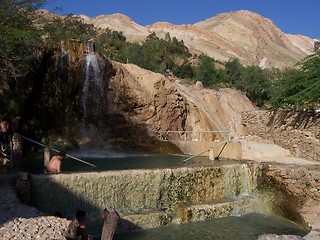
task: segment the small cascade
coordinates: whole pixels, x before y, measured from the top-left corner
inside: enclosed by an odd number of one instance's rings
[[[250,169],[247,164],[243,164],[241,165],[242,173],[242,191],[241,195],[245,196],[249,196],[252,195],[253,191],[253,181],[252,176],[250,170]]]
[[[58,75],[60,80],[64,82],[66,82],[68,81],[68,77],[69,59],[69,54],[67,52],[63,51],[62,51],[59,57],[58,62]]]
[[[243,196],[248,196],[252,195],[257,185],[257,168],[248,166],[248,164],[244,163],[239,163],[236,168],[234,165],[228,165],[221,169],[222,172],[221,177],[221,187],[224,193],[223,197],[228,197],[235,198]]]
[[[82,101],[84,120],[86,120],[88,114],[88,110],[87,109],[89,106],[89,102],[93,100],[94,97],[99,97],[103,96],[103,86],[100,74],[100,69],[96,54],[94,54],[90,53],[86,55],[84,62],[84,80],[82,92]]]
[[[70,39],[66,41],[61,41],[61,50],[56,57],[55,73],[54,78],[57,79],[52,87],[56,93],[55,102],[56,107],[62,107],[67,110],[65,114],[61,113],[59,121],[64,121],[68,134],[72,134],[77,140],[82,147],[100,147],[107,136],[101,134],[106,134],[106,109],[107,101],[106,97],[107,83],[107,66],[106,61],[99,53],[95,52],[94,42],[91,39],[85,42],[74,39]]]
[[[89,54],[90,53],[94,53],[95,51],[95,45],[92,39],[91,39],[87,41],[86,42],[85,44],[86,50]]]

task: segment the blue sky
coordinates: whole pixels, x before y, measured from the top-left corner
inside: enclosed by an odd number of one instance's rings
[[[320,0],[226,0],[159,0],[155,1],[149,0],[48,0],[48,2],[43,8],[61,15],[71,14],[84,14],[88,16],[93,17],[104,14],[120,13],[126,15],[140,25],[145,26],[159,21],[168,22],[175,24],[192,24],[215,16],[218,14],[238,10],[248,10],[259,14],[272,20],[284,33],[295,34],[301,34],[313,38],[320,38],[319,14],[320,6]],[[55,10],[56,7],[61,7],[61,10]]]

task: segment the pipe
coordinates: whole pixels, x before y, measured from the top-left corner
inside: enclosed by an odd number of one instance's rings
[[[204,153],[208,151],[210,151],[210,149],[207,150],[196,155],[190,157],[182,161],[184,163],[191,159]]]
[[[207,150],[196,155],[190,157],[182,161],[182,163],[184,163],[191,159],[204,153],[210,151],[211,148]],[[223,144],[225,144],[221,151],[220,152],[218,156],[219,157],[225,146],[229,141],[222,141],[224,142],[218,143],[215,147],[214,145],[213,149]],[[217,159],[219,158],[214,158]]]

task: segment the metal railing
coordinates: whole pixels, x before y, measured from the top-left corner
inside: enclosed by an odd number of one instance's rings
[[[185,141],[214,142],[215,142],[220,139],[220,140],[217,144],[202,152],[198,154],[189,157],[182,161],[184,163],[190,160],[195,157],[199,156],[205,153],[215,149],[223,145],[219,153],[215,158],[215,159],[219,159],[219,158],[227,143],[229,143],[232,139],[230,130],[207,130],[203,131],[159,131],[160,139],[164,141],[175,141],[180,140]]]
[[[168,141],[173,141],[179,139],[179,140],[188,141],[198,141],[202,142],[207,141],[214,141],[222,137],[218,137],[224,135],[226,135],[223,139],[223,141],[230,141],[231,137],[230,136],[231,131],[229,130],[215,130],[195,131],[190,131],[184,130],[186,131],[158,131],[161,140]]]

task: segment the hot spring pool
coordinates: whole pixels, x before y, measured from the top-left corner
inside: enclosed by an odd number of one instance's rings
[[[281,234],[305,236],[307,232],[296,224],[283,217],[277,216],[273,216],[257,213],[251,213],[239,216],[235,216],[211,219],[211,220],[175,225],[176,224],[156,228],[116,234],[114,240],[154,240],[152,239],[160,240],[162,239],[167,240],[172,239],[177,240],[181,239],[196,240],[200,239],[207,240],[211,239],[220,240],[231,240],[235,239],[252,240],[256,240],[261,234]],[[218,160],[212,161],[205,157],[196,157],[185,163],[181,162],[190,156],[174,155],[152,154],[134,154],[120,153],[109,151],[103,151],[87,150],[83,151],[67,152],[71,155],[98,166],[94,168],[71,158],[66,158],[62,163],[62,169],[63,173],[102,172],[113,170],[146,169],[178,168],[185,166],[200,166],[225,165],[237,163],[241,161],[223,160]],[[26,171],[33,173],[43,173],[43,158],[25,159],[24,166]],[[89,219],[87,223],[90,234],[95,236],[99,239],[103,222],[102,219]]]
[[[191,156],[181,155],[157,154],[151,154],[139,153],[135,154],[114,152],[105,150],[85,150],[81,151],[68,152],[70,155],[95,165],[98,167],[92,167],[74,159],[69,157],[63,160],[62,165],[62,169],[63,173],[88,172],[96,171],[98,172],[112,170],[142,169],[150,169],[173,168],[187,166],[203,166],[215,164],[227,164],[233,162],[232,160],[226,160],[212,161],[207,158],[209,157],[200,157],[202,156],[194,157],[185,163],[181,162]],[[43,173],[43,156],[32,159],[25,159],[24,164],[24,169],[31,173]]]

